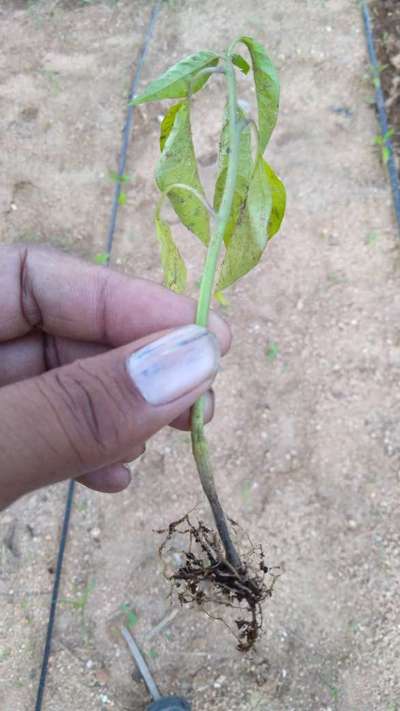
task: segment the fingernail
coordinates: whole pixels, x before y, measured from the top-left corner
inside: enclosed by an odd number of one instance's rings
[[[203,382],[216,375],[219,363],[219,348],[217,338],[205,328],[194,325],[190,325],[175,330],[132,354],[127,360],[127,371],[145,400],[153,405],[159,405],[166,404],[188,393]]]
[[[215,398],[213,390],[209,390],[203,395],[204,401],[204,421],[207,425],[211,420],[213,418],[215,405]]]

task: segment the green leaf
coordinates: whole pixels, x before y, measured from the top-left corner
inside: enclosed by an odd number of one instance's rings
[[[186,100],[175,113],[174,121],[164,143],[162,152],[156,172],[156,182],[161,192],[165,192],[177,183],[183,184],[196,191],[203,196],[204,192],[199,178],[191,131],[189,111],[189,105]],[[199,197],[191,191],[183,188],[173,188],[168,193],[168,197],[176,213],[184,225],[207,245],[209,240],[209,214],[205,205]]]
[[[252,175],[246,201],[241,210],[235,231],[228,245],[220,270],[216,291],[221,291],[232,284],[249,271],[259,262],[267,242],[267,226],[269,221],[272,205],[272,197],[269,182],[262,157],[259,155]]]
[[[100,265],[104,265],[108,263],[109,258],[109,254],[106,252],[101,252],[96,254],[94,260],[96,264]]]
[[[388,148],[385,144],[382,149],[382,160],[385,165],[388,163],[391,153],[389,147]]]
[[[224,236],[225,245],[228,245],[234,231],[239,215],[241,207],[246,198],[253,167],[253,163],[251,147],[251,132],[250,125],[246,125],[241,131],[239,148],[238,165],[238,171],[232,208]],[[214,207],[217,212],[219,210],[225,186],[227,173],[229,154],[229,123],[225,115],[225,119],[220,138],[218,174],[215,187],[214,200]],[[245,114],[239,107],[238,112],[238,120],[245,119]]]
[[[265,51],[262,45],[251,38],[246,36],[241,36],[240,41],[245,44],[249,51],[252,63],[255,83],[258,112],[259,150],[262,155],[272,133],[277,120],[279,105],[279,96],[280,92],[279,81],[277,72],[271,60]]]
[[[159,654],[154,648],[150,648],[147,652],[147,655],[152,659],[158,658]]]
[[[119,175],[116,171],[112,170],[109,170],[109,176],[112,181],[117,182],[123,183],[128,182],[131,180],[130,176],[126,175]]]
[[[135,610],[136,609],[131,608],[129,604],[127,603],[123,603],[120,607],[121,611],[126,615],[126,623],[129,628],[133,628],[138,622],[138,616]]]
[[[183,98],[201,89],[207,81],[209,77],[209,73],[203,73],[195,79],[196,75],[203,69],[217,66],[219,59],[218,55],[211,51],[201,51],[185,58],[170,68],[156,80],[151,81],[143,92],[133,98],[130,105],[136,105],[157,100],[166,99]]]
[[[243,74],[247,75],[250,69],[250,66],[248,62],[239,54],[233,54],[232,56],[232,60],[233,64],[239,68],[243,73]]]
[[[172,105],[164,117],[161,124],[160,129],[160,149],[162,153],[165,143],[171,131],[175,121],[176,115],[182,106],[182,102]]]
[[[127,200],[127,194],[124,192],[120,192],[118,199],[118,201],[119,205],[123,206],[126,204]]]
[[[179,293],[185,291],[187,277],[186,268],[182,257],[176,245],[175,245],[169,225],[158,216],[160,215],[156,215],[155,223],[156,225],[156,232],[161,248],[161,261],[164,273],[164,283],[171,290]]]
[[[286,203],[286,191],[283,183],[266,161],[263,158],[264,169],[268,180],[272,198],[272,205],[271,212],[267,227],[268,239],[271,239],[279,230],[285,213]]]
[[[273,341],[271,341],[266,350],[266,356],[268,360],[273,361],[278,357],[279,351],[279,347],[277,343]]]

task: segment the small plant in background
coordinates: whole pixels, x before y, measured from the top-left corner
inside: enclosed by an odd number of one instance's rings
[[[374,144],[379,147],[380,151],[381,159],[383,164],[386,165],[391,155],[391,150],[388,144],[394,133],[393,127],[386,131],[386,133],[382,135],[380,134],[374,137]]]
[[[200,285],[196,322],[200,326],[207,326],[210,306],[213,296],[223,305],[225,298],[222,293],[259,263],[268,241],[279,229],[284,215],[286,198],[284,185],[262,156],[277,120],[279,97],[279,83],[276,70],[262,45],[249,37],[243,36],[234,41],[223,54],[207,51],[201,51],[183,59],[149,84],[142,93],[132,99],[134,105],[167,99],[177,100],[168,110],[162,121],[160,129],[160,157],[155,176],[161,195],[155,211],[155,224],[166,286],[177,292],[184,292],[187,281],[187,272],[183,258],[173,239],[171,228],[162,215],[163,204],[168,200],[182,223],[205,246],[206,254]],[[264,576],[268,571],[261,548],[253,547],[246,552],[247,558],[239,553],[232,539],[231,530],[238,534],[238,526],[226,516],[219,499],[210,462],[204,430],[204,404],[201,398],[192,409],[192,450],[202,486],[211,507],[218,534],[200,522],[196,527],[187,516],[169,525],[167,539],[161,547],[176,533],[189,538],[189,551],[184,553],[182,564],[170,577],[176,585],[181,602],[195,601],[203,606],[210,598],[230,607],[245,609],[247,617],[235,619],[239,650],[249,649],[257,637],[261,624],[261,603],[271,591],[264,582]],[[223,75],[226,83],[227,97],[220,138],[218,168],[212,206],[201,184],[191,131],[191,108],[193,95],[202,89],[212,75]],[[237,70],[246,75],[252,70],[256,92],[258,120],[254,122],[237,99]],[[249,51],[250,64],[236,49],[241,44]]]

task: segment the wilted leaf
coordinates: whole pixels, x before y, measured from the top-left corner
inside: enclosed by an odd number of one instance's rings
[[[228,245],[221,267],[217,284],[216,291],[224,289],[232,284],[249,271],[259,262],[267,242],[267,227],[271,211],[272,201],[270,186],[261,156],[258,157],[250,183],[246,201],[241,210],[236,228]]]
[[[161,251],[161,261],[164,273],[164,283],[171,290],[179,293],[184,291],[186,286],[186,268],[182,257],[176,245],[175,245],[169,225],[157,215],[155,220],[157,237],[160,243]]]
[[[272,205],[270,217],[268,223],[267,230],[268,238],[271,239],[279,230],[285,213],[286,203],[286,191],[283,183],[266,161],[263,160],[264,169],[269,183],[272,199]]]
[[[174,121],[170,118],[172,125],[163,145],[163,149],[156,172],[156,181],[159,188],[162,192],[166,192],[171,186],[177,183],[183,184],[203,195],[205,195],[199,178],[191,131],[188,101],[184,101],[175,113]],[[207,209],[200,198],[192,192],[183,188],[174,188],[168,192],[168,197],[175,211],[183,224],[206,244],[209,240],[209,214]]]
[[[239,148],[238,163],[238,170],[235,190],[232,207],[226,230],[224,236],[225,245],[228,245],[234,231],[239,215],[241,207],[246,197],[253,166],[251,147],[251,133],[250,126],[246,125],[241,131]],[[214,207],[217,212],[219,210],[225,186],[227,173],[229,154],[229,123],[226,115],[221,134],[219,149],[219,156],[218,175],[215,187],[214,200]],[[238,119],[245,119],[245,113],[240,109],[238,109]]]
[[[232,56],[232,60],[233,64],[239,68],[246,76],[250,70],[250,66],[246,60],[239,54],[233,54]]]
[[[136,105],[151,101],[164,99],[183,98],[188,96],[189,92],[194,93],[203,87],[210,76],[206,73],[202,74],[195,79],[196,75],[203,69],[217,65],[219,60],[218,55],[211,51],[201,51],[197,53],[189,56],[179,62],[169,69],[157,79],[151,81],[142,93],[134,97],[130,104]]]
[[[246,36],[241,36],[240,41],[245,44],[250,52],[253,68],[258,110],[259,150],[262,155],[271,135],[277,120],[279,104],[279,96],[280,90],[277,72],[273,64],[262,45],[251,38]]]

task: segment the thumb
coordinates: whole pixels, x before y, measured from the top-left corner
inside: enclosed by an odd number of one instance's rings
[[[208,390],[217,372],[219,363],[219,349],[216,337],[204,328],[192,325],[177,329],[159,337],[154,336],[85,360],[79,360],[70,365],[55,369],[37,377],[0,389],[0,509],[29,490],[70,477],[76,477],[116,462],[129,460],[131,452],[157,431],[174,420],[192,405],[200,395]]]

